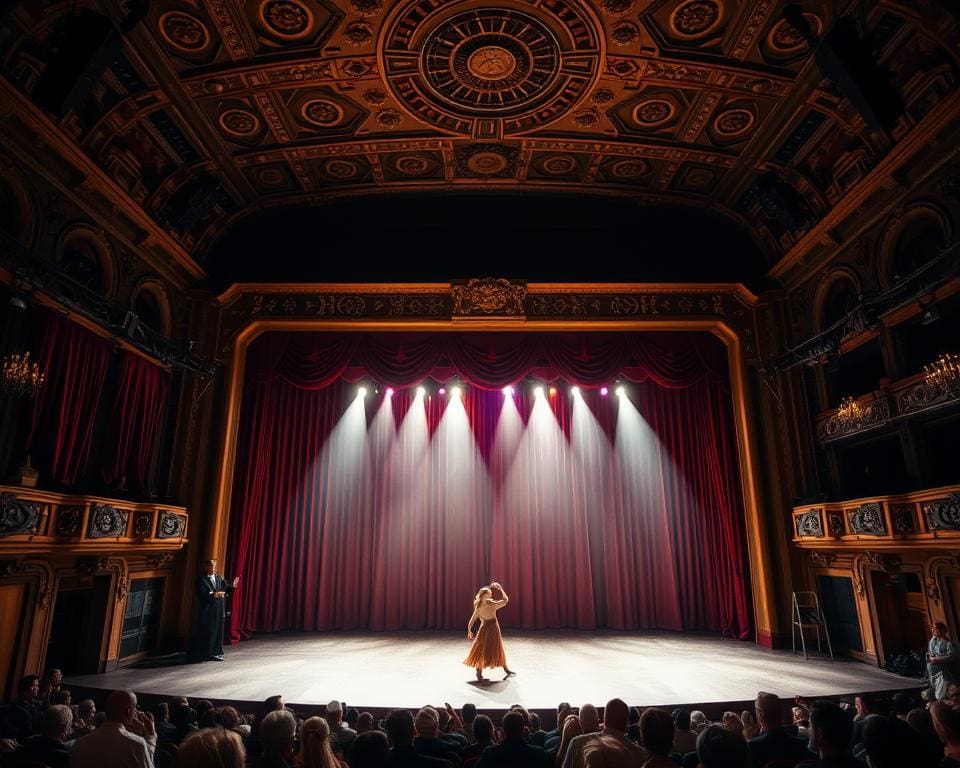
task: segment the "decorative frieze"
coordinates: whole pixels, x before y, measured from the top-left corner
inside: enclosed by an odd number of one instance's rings
[[[57,509],[56,536],[69,537],[77,536],[80,532],[82,523],[83,511],[83,507],[77,506],[64,506]]]
[[[22,500],[10,493],[0,493],[0,537],[22,534],[38,534],[42,516],[42,504]]]
[[[186,526],[186,516],[170,512],[162,509],[159,514],[157,526],[156,538],[161,539],[182,538],[185,532]]]
[[[109,504],[97,504],[92,507],[90,517],[87,534],[89,538],[120,537],[125,536],[129,519],[129,511],[119,509]]]
[[[884,536],[887,532],[882,505],[878,503],[867,503],[861,505],[850,513],[850,528],[853,533],[860,535]]]
[[[823,537],[824,533],[822,524],[821,515],[822,510],[818,509],[814,509],[797,516],[796,521],[797,535],[802,536]]]
[[[960,530],[960,493],[953,493],[948,497],[927,502],[922,504],[923,513],[930,530],[948,530],[953,531]]]

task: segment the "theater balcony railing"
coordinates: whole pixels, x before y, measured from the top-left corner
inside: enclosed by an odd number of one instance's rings
[[[909,548],[943,549],[960,548],[960,484],[902,494],[880,496],[837,502],[827,502],[793,507],[793,541],[802,548],[859,549]]]
[[[189,518],[186,508],[154,503],[142,503],[85,495],[70,495],[14,486],[0,486],[0,555],[96,553],[109,552],[119,554],[124,551],[143,553],[180,550],[188,541]]]

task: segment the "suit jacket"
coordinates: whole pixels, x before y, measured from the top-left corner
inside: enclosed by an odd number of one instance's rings
[[[761,734],[748,741],[750,764],[754,768],[761,768],[767,763],[774,760],[810,760],[815,759],[815,755],[809,751],[806,740],[797,737],[790,734],[787,728],[782,727]]]
[[[225,615],[224,609],[225,599],[219,599],[212,597],[216,591],[223,591],[227,597],[232,593],[233,589],[231,585],[226,582],[220,574],[214,574],[215,585],[211,582],[210,575],[203,573],[197,576],[196,587],[199,602],[200,620],[202,624],[211,623],[219,619],[223,619]]]
[[[476,768],[550,768],[552,762],[545,751],[541,748],[523,742],[508,739],[500,744],[489,747],[483,752]]]

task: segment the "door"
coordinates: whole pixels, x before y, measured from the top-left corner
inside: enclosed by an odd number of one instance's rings
[[[862,651],[862,638],[852,580],[852,578],[824,575],[819,575],[818,580],[818,588],[825,619],[833,647],[837,651]]]
[[[104,644],[106,616],[111,576],[95,576],[90,587],[58,589],[47,650],[46,668],[60,668],[66,674],[88,674],[100,672],[105,659]]]

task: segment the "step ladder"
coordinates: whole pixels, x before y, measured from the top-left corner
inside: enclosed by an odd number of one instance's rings
[[[802,591],[792,593],[792,612],[793,616],[792,629],[793,653],[797,653],[797,635],[799,635],[804,658],[808,660],[808,655],[805,634],[805,629],[815,628],[817,635],[817,652],[822,654],[821,637],[821,628],[832,660],[834,658],[828,628],[820,605],[818,595],[814,592]]]

